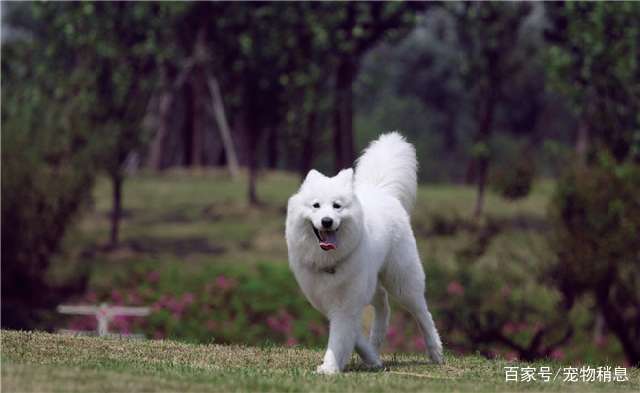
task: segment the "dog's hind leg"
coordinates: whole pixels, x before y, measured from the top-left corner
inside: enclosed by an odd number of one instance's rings
[[[389,323],[390,308],[388,300],[387,291],[378,283],[372,302],[375,312],[373,324],[371,326],[369,339],[375,350],[379,353],[382,344],[386,336]]]
[[[371,344],[362,333],[363,332],[358,332],[358,336],[356,342],[355,349],[358,354],[366,365],[376,367],[382,367],[382,363],[379,357],[378,352]]]
[[[385,287],[393,297],[397,299],[400,304],[411,313],[416,320],[423,335],[429,356],[434,363],[443,363],[443,351],[441,341],[425,298],[425,278],[413,236],[397,245],[390,255],[389,268],[384,272],[383,283]]]
[[[419,297],[407,297],[400,300],[403,305],[415,318],[423,334],[429,356],[433,362],[439,364],[443,363],[443,351],[441,341],[433,320],[432,316],[428,309],[426,301],[423,295],[421,293]]]

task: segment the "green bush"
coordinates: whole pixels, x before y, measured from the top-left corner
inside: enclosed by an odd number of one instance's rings
[[[640,290],[640,179],[640,165],[629,162],[618,164],[606,155],[601,157],[596,166],[571,169],[559,183],[550,208],[550,217],[553,224],[552,243],[557,259],[551,268],[550,275],[570,303],[584,295],[593,297],[608,326],[619,338],[631,363],[640,361]]]
[[[522,156],[508,160],[509,161],[494,168],[490,179],[491,186],[494,190],[503,197],[510,200],[515,200],[526,197],[530,192],[536,171],[534,160],[524,154]]]
[[[436,264],[430,264],[429,280],[432,290],[440,293],[435,304],[436,322],[445,333],[446,340],[450,349],[462,352],[479,352],[488,357],[501,356],[514,359],[530,360],[561,355],[561,349],[572,337],[572,330],[557,290],[545,284],[540,278],[540,261],[531,256],[521,257],[509,251],[500,255],[458,256],[454,268],[445,270]],[[504,237],[492,240],[492,242],[514,242]]]
[[[223,264],[208,266],[196,274],[183,268],[180,264],[171,263],[162,268],[156,267],[157,262],[141,263],[132,272],[112,279],[109,285],[87,293],[80,302],[138,305],[152,306],[152,314],[144,319],[123,317],[112,320],[112,330],[123,333],[138,332],[152,338],[178,338],[182,340],[199,342],[238,343],[257,345],[269,342],[277,342],[288,345],[302,344],[314,346],[325,344],[326,337],[326,323],[323,317],[309,305],[286,264],[271,262],[258,263],[254,266],[238,266]],[[74,329],[95,329],[94,317],[72,319],[69,326]]]
[[[26,65],[29,61],[23,52],[24,44],[13,47],[3,44],[2,74],[3,78],[2,103],[2,326],[13,328],[36,328],[61,299],[75,291],[84,291],[81,271],[73,283],[51,283],[46,277],[52,255],[57,252],[66,230],[90,195],[95,172],[94,153],[97,142],[89,139],[85,113],[93,104],[86,96],[81,75],[72,72],[67,81],[73,88],[71,92],[64,93],[55,82],[60,76],[58,71],[45,69],[46,75],[38,75]],[[39,77],[43,78],[41,85],[35,82]]]

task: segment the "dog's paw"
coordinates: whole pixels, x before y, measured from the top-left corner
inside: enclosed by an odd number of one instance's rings
[[[323,363],[323,364],[317,367],[316,371],[318,374],[331,375],[339,373],[340,371],[336,366],[328,365]]]
[[[438,364],[442,364],[444,363],[444,359],[442,346],[438,346],[433,348],[428,348],[428,353],[430,358],[433,363]]]
[[[375,361],[377,362],[369,363],[364,363],[364,367],[369,370],[373,371],[377,371],[383,369],[384,367],[383,363],[379,360]]]

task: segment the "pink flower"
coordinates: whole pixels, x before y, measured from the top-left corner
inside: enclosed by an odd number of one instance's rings
[[[154,283],[158,282],[160,277],[160,273],[159,272],[154,270],[154,271],[149,272],[147,276],[147,281],[151,282],[149,283]]]
[[[395,349],[399,348],[403,341],[403,335],[399,333],[402,331],[397,327],[397,326],[394,325],[390,326],[387,332],[387,342],[389,346],[391,349]]]
[[[292,330],[293,326],[293,317],[285,310],[280,310],[277,315],[273,316],[269,316],[266,321],[268,326],[274,331],[285,334],[289,334]]]
[[[95,330],[97,323],[95,317],[91,316],[84,316],[78,317],[73,319],[68,325],[70,329],[75,330]]]
[[[502,327],[502,332],[506,335],[510,335],[518,331],[518,326],[512,322],[506,322]]]
[[[594,340],[595,343],[597,347],[601,348],[606,346],[608,341],[608,337],[605,335],[597,335]]]
[[[121,304],[123,301],[123,297],[120,292],[114,289],[111,294],[112,300],[117,304]]]
[[[176,299],[172,298],[167,301],[167,307],[173,312],[174,316],[180,316],[182,313],[184,309],[184,305],[179,301]]]
[[[495,359],[498,355],[498,353],[496,351],[492,350],[488,349],[490,350],[487,350],[487,357],[490,359]]]
[[[562,360],[565,356],[565,355],[563,350],[558,348],[558,349],[553,350],[551,354],[551,358],[555,360]]]
[[[415,336],[413,342],[414,340],[414,345],[416,349],[420,352],[425,351],[426,349],[426,345],[423,337],[421,336]]]
[[[397,328],[394,326],[390,326],[387,331],[387,335],[386,335],[389,340],[391,340],[397,336],[398,332]]]
[[[298,340],[296,338],[292,337],[288,337],[286,342],[286,346],[294,346],[298,344]]]
[[[309,329],[314,335],[319,336],[324,336],[327,334],[325,326],[314,321],[309,323]]]
[[[224,291],[234,288],[236,284],[235,280],[234,280],[223,275],[219,275],[215,280],[215,286]]]
[[[115,330],[122,334],[126,334],[130,333],[130,319],[124,316],[115,316],[111,321],[111,327]]]
[[[182,302],[186,305],[189,305],[195,302],[195,297],[193,293],[188,292],[188,293],[183,294],[182,298]]]
[[[516,361],[518,360],[518,356],[517,353],[513,351],[510,351],[505,354],[505,358],[509,361]]]
[[[133,305],[142,303],[142,300],[139,294],[134,290],[129,293],[128,292],[127,300],[130,304],[134,304]]]
[[[447,293],[451,295],[453,295],[460,296],[464,294],[464,288],[460,283],[460,282],[453,280],[455,281],[451,281],[447,287]]]
[[[152,311],[157,312],[163,309],[164,308],[162,299],[161,299],[156,302],[152,304],[151,309],[152,307]]]
[[[277,318],[273,316],[269,316],[266,321],[268,326],[273,330],[276,331],[280,330],[279,329],[279,323]]]
[[[97,296],[95,292],[91,291],[89,291],[86,295],[86,300],[91,303],[96,303],[97,301]]]

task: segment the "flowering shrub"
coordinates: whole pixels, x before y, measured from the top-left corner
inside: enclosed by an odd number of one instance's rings
[[[179,266],[171,264],[162,269],[155,268],[150,264],[142,263],[133,273],[115,279],[113,285],[118,289],[89,291],[78,303],[108,303],[112,305],[149,306],[153,312],[147,318],[117,317],[111,321],[110,330],[121,333],[142,333],[151,338],[178,338],[183,340],[203,342],[260,344],[269,341],[290,345],[301,343],[314,346],[323,345],[326,340],[326,321],[305,300],[286,265],[275,263],[261,263],[251,268],[235,268],[228,266],[217,266],[205,268],[203,272],[197,275],[184,273]],[[72,318],[68,326],[73,329],[86,330],[95,329],[95,318],[89,317]]]
[[[448,342],[449,348],[462,352],[477,351],[489,357],[502,356],[508,359],[532,360],[537,358],[550,357],[555,350],[564,345],[572,338],[573,330],[567,319],[568,310],[563,307],[562,298],[554,289],[544,284],[536,261],[529,259],[519,260],[514,254],[507,257],[481,257],[476,258],[460,257],[456,262],[456,270],[452,272],[431,271],[439,277],[437,285],[443,286],[447,296],[440,298],[436,306],[440,316],[435,320],[447,334],[445,338]]]
[[[252,267],[213,266],[198,274],[187,273],[177,265],[170,264],[163,268],[157,268],[157,264],[141,263],[132,274],[114,278],[112,285],[117,289],[96,289],[88,292],[75,303],[107,303],[111,305],[147,306],[152,309],[151,315],[145,318],[127,317],[115,317],[110,324],[110,331],[124,334],[133,333],[143,333],[146,337],[158,339],[169,338],[199,342],[234,343],[257,345],[272,342],[289,346],[301,344],[307,346],[323,347],[326,343],[328,332],[328,323],[306,300],[300,291],[293,276],[285,264],[264,262]],[[424,341],[412,317],[395,305],[385,349],[391,351],[423,351],[425,347]],[[68,327],[77,330],[96,330],[96,320],[91,316],[71,318]]]
[[[113,305],[148,306],[153,310],[147,318],[117,317],[111,321],[110,331],[125,333],[141,333],[150,338],[168,338],[191,341],[259,345],[269,342],[285,345],[325,347],[329,323],[306,301],[286,263],[275,262],[241,265],[221,264],[185,267],[182,263],[141,262],[104,282],[104,287],[94,283],[91,290],[75,303],[108,303]],[[454,261],[425,260],[428,278],[427,297],[430,308],[447,350],[460,353],[477,352],[490,357],[501,356],[510,359],[531,359],[543,357],[584,359],[586,345],[578,345],[592,339],[592,335],[574,335],[573,328],[589,329],[593,322],[589,304],[576,304],[567,312],[561,295],[546,278],[540,261],[508,251],[505,244],[498,244],[503,253],[497,254],[482,252],[478,255],[469,256],[462,252]],[[383,350],[391,352],[419,352],[425,350],[425,343],[413,317],[392,300],[392,317]],[[586,355],[595,358],[619,356],[619,347],[613,343],[605,348],[598,347]],[[94,317],[72,318],[69,328],[94,331],[96,325]],[[512,243],[514,237],[497,234],[492,242]],[[514,244],[512,249],[519,250],[521,244]],[[536,255],[528,252],[523,255]]]
[[[327,322],[305,299],[287,265],[273,262],[247,266],[216,265],[203,268],[201,272],[186,271],[181,265],[171,263],[159,268],[157,264],[143,262],[125,275],[112,279],[112,289],[103,288],[88,292],[78,303],[108,303],[112,305],[149,306],[153,312],[147,318],[117,317],[111,321],[110,330],[121,333],[143,333],[147,337],[159,339],[168,338],[199,342],[236,343],[255,345],[271,342],[286,345],[325,346],[328,330]],[[443,270],[434,260],[427,263],[430,277],[428,298],[431,304],[431,311],[449,349],[462,351],[479,350],[489,355],[499,354],[493,340],[505,339],[525,343],[542,328],[534,322],[541,319],[552,319],[555,296],[544,295],[544,288],[531,285],[529,275],[523,266],[498,266],[494,270],[481,262],[461,262],[458,271]],[[412,352],[425,350],[424,340],[413,318],[397,304],[392,303],[393,312],[384,350]],[[71,320],[69,328],[92,331],[96,325],[94,317],[79,317]],[[522,357],[524,353],[503,351],[503,356]],[[499,291],[493,290],[500,283]],[[478,333],[485,337],[474,337]]]

